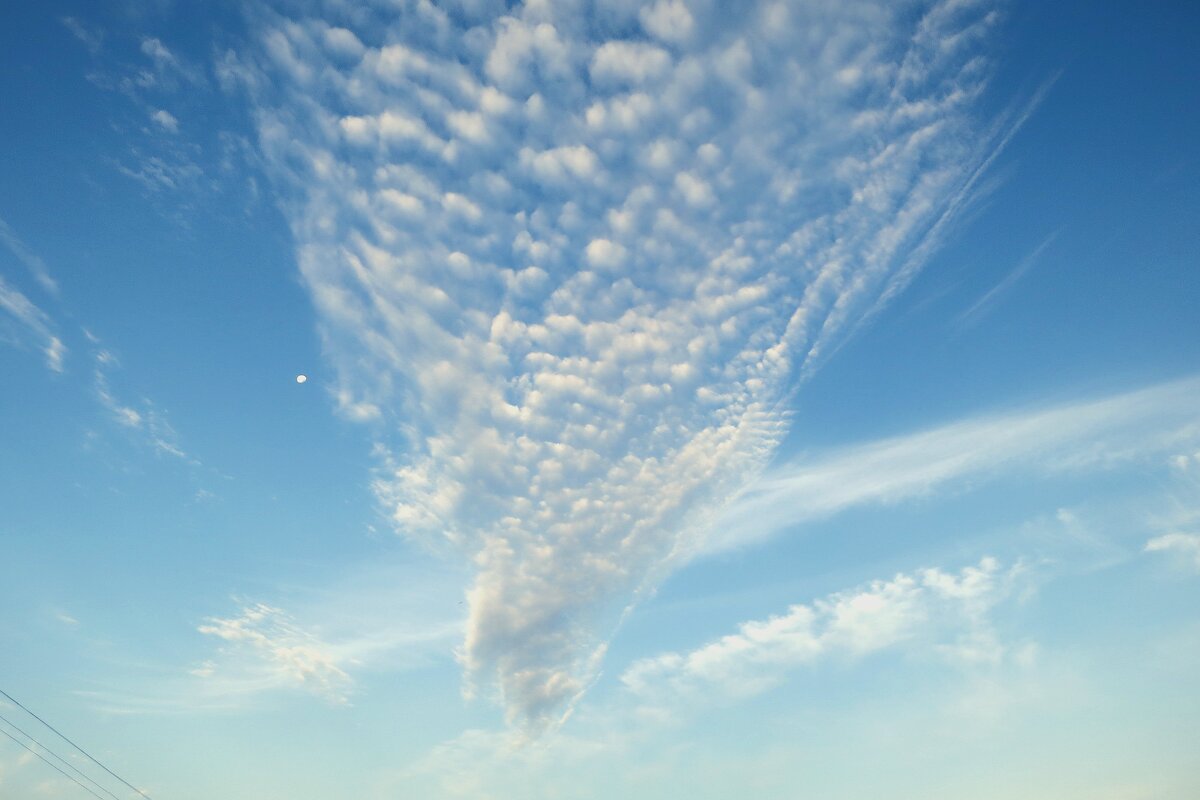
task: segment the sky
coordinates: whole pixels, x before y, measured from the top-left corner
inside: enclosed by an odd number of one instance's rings
[[[447,798],[1191,798],[1200,794],[1200,693],[1200,264],[1199,8],[1188,2],[1141,4],[967,0],[716,2],[712,0],[319,0],[46,2],[0,8],[0,769],[0,798]]]

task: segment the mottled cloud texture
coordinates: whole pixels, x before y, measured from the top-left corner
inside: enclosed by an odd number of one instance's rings
[[[251,98],[265,167],[276,183],[338,378],[338,402],[347,417],[376,423],[385,463],[376,487],[403,535],[468,557],[476,569],[462,658],[469,688],[496,689],[511,721],[537,729],[562,719],[596,674],[606,633],[628,603],[706,536],[706,520],[762,468],[785,429],[780,406],[793,379],[913,274],[966,194],[999,136],[972,121],[972,104],[987,77],[978,49],[996,14],[977,2],[746,2],[733,14],[716,2],[459,2],[440,9],[426,2],[347,4],[331,1],[301,9],[295,2],[253,11],[254,45],[220,58],[221,85]]]

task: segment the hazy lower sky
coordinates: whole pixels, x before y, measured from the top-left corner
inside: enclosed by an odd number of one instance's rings
[[[354,0],[46,2],[0,8],[0,687],[154,800],[364,798],[910,798],[1187,800],[1200,794],[1200,312],[1199,5],[1186,2],[573,0]],[[0,696],[0,798],[139,797]]]

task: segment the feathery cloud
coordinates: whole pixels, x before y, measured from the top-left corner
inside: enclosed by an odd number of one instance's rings
[[[90,29],[77,18],[66,15],[59,20],[65,28],[83,44],[92,55],[98,54],[103,46],[104,32],[97,29]]]
[[[827,517],[857,505],[894,503],[971,479],[977,480],[1017,469],[1047,474],[1102,470],[1149,459],[1161,459],[1183,445],[1199,443],[1200,417],[1193,400],[1200,392],[1200,379],[1191,378],[1093,400],[965,419],[928,430],[799,457],[765,474],[722,511],[707,537],[697,543],[697,552],[713,552],[761,541],[789,526]]]
[[[195,466],[200,463],[183,450],[177,433],[168,421],[166,413],[146,397],[136,407],[119,399],[112,388],[109,373],[119,366],[119,361],[113,353],[104,347],[96,336],[85,330],[85,335],[93,346],[93,386],[96,398],[100,404],[120,426],[136,432],[157,453],[179,458]]]
[[[58,294],[58,286],[42,258],[35,253],[19,238],[6,221],[0,218],[0,240],[9,250],[27,269],[44,290],[51,294]]]
[[[353,682],[343,668],[343,661],[330,645],[299,626],[281,610],[261,603],[243,608],[239,616],[231,618],[211,618],[198,628],[199,632],[216,637],[226,642],[230,648],[247,650],[254,655],[252,670],[260,674],[263,682],[270,686],[303,688],[338,704],[346,703]],[[192,673],[198,677],[209,678],[216,673],[216,664],[207,662]]]
[[[44,355],[47,367],[54,372],[63,372],[67,347],[59,336],[54,320],[25,294],[0,275],[0,311],[4,311],[15,326],[15,332],[6,337],[20,346],[31,346],[40,350]],[[19,238],[6,221],[0,218],[0,241],[27,270],[44,291],[52,296],[58,296],[58,286],[42,258],[35,253]]]
[[[983,314],[1037,263],[1046,249],[1051,245],[1058,235],[1059,231],[1055,231],[1046,237],[999,282],[956,318],[956,322],[960,325],[964,325],[977,319]]]
[[[29,341],[44,354],[47,367],[55,372],[63,372],[63,361],[66,354],[66,347],[54,331],[54,324],[49,316],[22,293],[8,283],[0,275],[0,311],[4,311],[17,326],[13,340],[25,344]]]

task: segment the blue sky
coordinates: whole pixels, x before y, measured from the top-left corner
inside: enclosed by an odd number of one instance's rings
[[[1197,10],[1183,2],[1134,9],[1073,2],[752,2],[730,9],[711,1],[182,3],[31,3],[0,12],[0,436],[1,686],[154,798],[870,797],[1192,798],[1200,789],[1191,732],[1200,720],[1200,360],[1198,188]],[[0,796],[74,798],[88,794],[7,737],[0,742]],[[15,724],[123,798],[131,794],[7,701],[0,728],[25,743]]]

